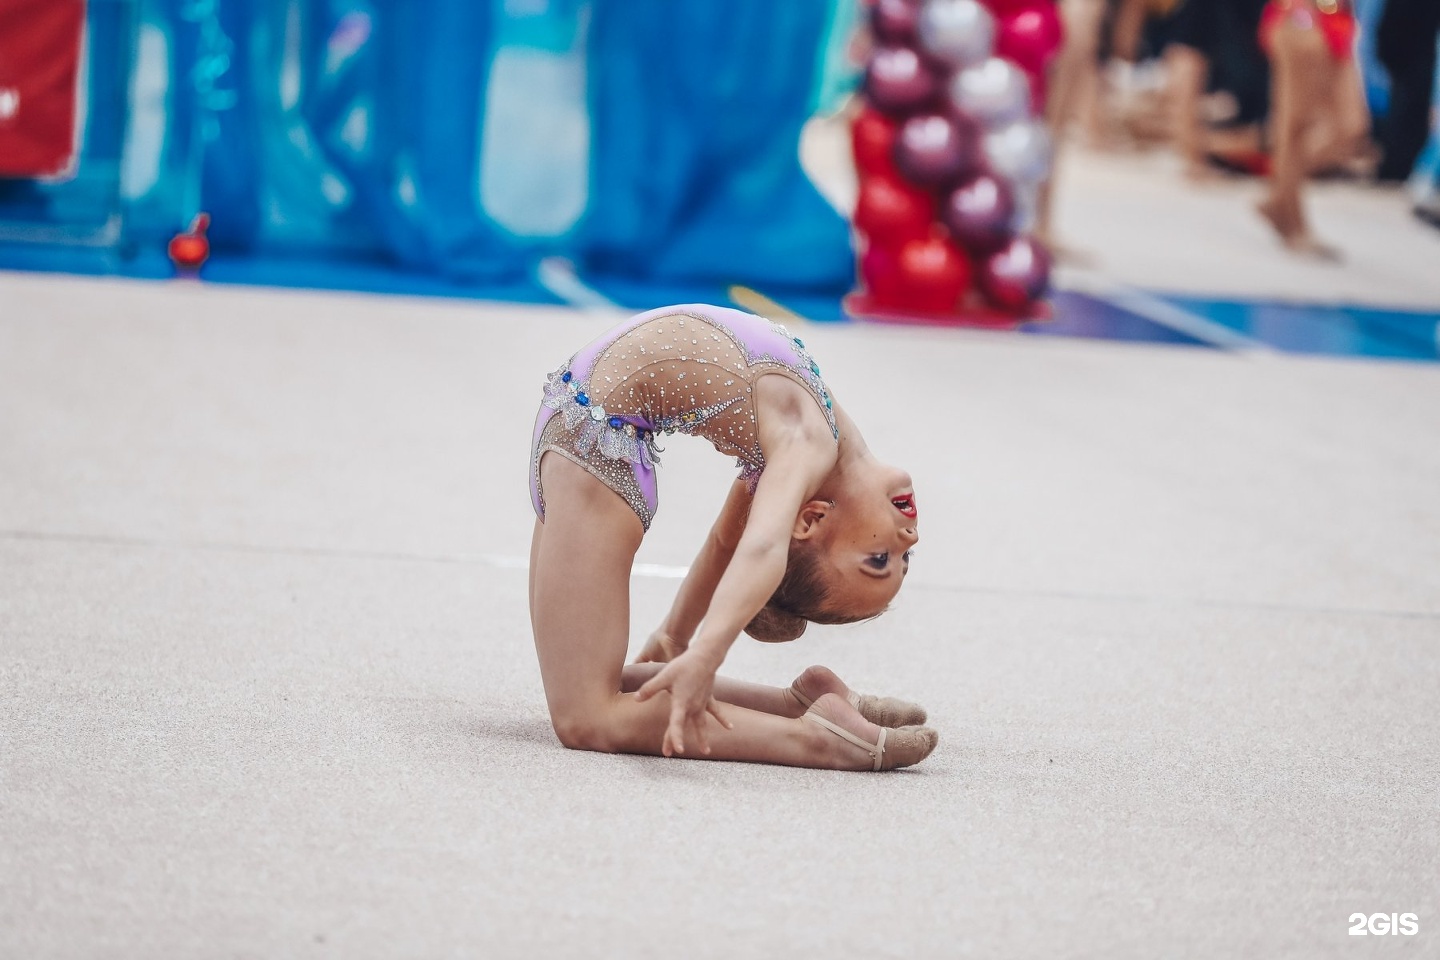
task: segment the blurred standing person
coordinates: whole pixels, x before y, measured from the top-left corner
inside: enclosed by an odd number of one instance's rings
[[[1272,166],[1268,195],[1257,207],[1289,250],[1335,259],[1337,252],[1313,237],[1302,205],[1301,190],[1308,171],[1330,167],[1354,156],[1369,130],[1369,118],[1354,52],[1357,26],[1350,0],[1269,0],[1260,25],[1260,41],[1272,63]]]
[[[1100,56],[1102,29],[1107,14],[1107,0],[1058,0],[1057,6],[1063,27],[1063,45],[1049,69],[1049,92],[1044,115],[1053,137],[1052,174],[1040,188],[1037,197],[1035,233],[1059,257],[1070,258],[1074,252],[1062,248],[1055,235],[1053,224],[1053,184],[1063,144],[1072,122],[1079,123],[1081,140],[1097,146],[1102,140]]]
[[[1402,181],[1408,178],[1429,136],[1432,95],[1434,90],[1437,50],[1437,34],[1440,30],[1440,0],[1387,0],[1376,33],[1376,52],[1391,80],[1389,109],[1381,128],[1383,156],[1377,175],[1383,181]]]
[[[1265,60],[1256,37],[1265,0],[1184,0],[1171,17],[1164,56],[1171,93],[1172,134],[1187,176],[1197,180],[1211,173],[1206,159],[1211,152],[1229,152],[1238,146],[1230,141],[1221,145],[1208,129],[1202,115],[1202,99],[1213,85],[1227,90],[1236,98],[1236,115],[1228,122],[1231,129],[1256,126],[1267,114]],[[1253,151],[1256,142],[1240,142],[1239,149]],[[1243,140],[1258,141],[1254,133]]]
[[[1102,80],[1100,72],[1103,29],[1110,4],[1105,0],[1059,0],[1058,7],[1064,27],[1064,44],[1051,69],[1051,91],[1047,105],[1047,119],[1058,140],[1072,121],[1078,122],[1083,140],[1095,146],[1103,140],[1103,124],[1100,117]]]

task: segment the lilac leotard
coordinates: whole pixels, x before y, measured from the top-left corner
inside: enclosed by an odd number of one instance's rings
[[[761,376],[776,374],[790,378],[810,392],[838,438],[830,394],[803,342],[778,323],[733,309],[695,304],[661,308],[627,319],[579,351],[549,377],[534,428],[530,468],[531,497],[537,516],[544,520],[545,506],[540,479],[540,460],[549,451],[575,462],[621,496],[634,510],[647,530],[658,507],[655,434],[677,432],[704,437],[722,453],[736,457],[742,476],[753,485],[765,466],[756,424],[754,385]]]

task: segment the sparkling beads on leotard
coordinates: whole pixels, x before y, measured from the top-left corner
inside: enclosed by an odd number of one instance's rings
[[[606,458],[651,467],[659,462],[658,449],[654,442],[654,431],[642,421],[637,424],[636,419],[609,414],[603,405],[592,402],[586,388],[569,369],[563,367],[549,375],[544,392],[543,405],[560,413],[568,429],[579,427],[575,451],[583,456],[595,449]]]
[[[672,416],[660,418],[655,425],[656,429],[668,434],[679,432],[687,435],[695,433],[705,424],[743,400],[739,395]]]
[[[789,340],[797,356],[798,364],[786,364],[795,372],[805,380],[823,402],[825,414],[833,436],[839,437],[838,425],[833,414],[833,399],[821,376],[820,367],[801,338],[793,336],[782,323],[771,321],[771,330]],[[766,355],[763,359],[784,363],[785,361]]]
[[[756,387],[763,376],[784,375],[810,393],[838,440],[834,402],[805,343],[769,319],[704,305],[687,305],[654,311],[626,321],[577,352],[548,382],[532,454],[532,498],[542,519],[545,512],[539,473],[540,458],[548,451],[574,461],[627,501],[647,528],[658,502],[654,464],[659,433],[685,433],[705,439],[721,453],[736,457],[744,480],[753,490],[766,464],[759,436]]]

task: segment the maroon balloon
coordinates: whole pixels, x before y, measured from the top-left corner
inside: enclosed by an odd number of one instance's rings
[[[990,253],[1005,245],[1012,236],[1015,211],[1013,194],[1003,181],[989,174],[980,174],[957,188],[946,197],[941,208],[941,218],[957,242],[978,256]]]
[[[914,39],[920,10],[920,0],[876,0],[871,11],[871,24],[873,33],[881,42],[893,44],[906,44]]]
[[[940,84],[939,79],[912,48],[901,46],[882,46],[874,52],[867,67],[864,87],[866,95],[875,107],[889,113],[907,113],[920,109],[936,97]]]
[[[910,118],[902,125],[894,147],[894,158],[897,169],[909,182],[926,187],[942,187],[970,176],[978,167],[979,147],[977,133],[971,125],[957,122],[950,117],[939,114],[922,114]]]
[[[977,277],[979,287],[990,303],[1000,310],[1015,314],[1022,313],[1049,289],[1050,256],[1043,246],[1030,237],[1018,236],[984,260]]]

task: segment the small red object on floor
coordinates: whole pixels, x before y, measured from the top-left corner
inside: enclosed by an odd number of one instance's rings
[[[209,214],[201,212],[194,218],[188,230],[173,237],[168,246],[169,257],[179,269],[191,271],[198,270],[208,258],[210,251],[210,245],[205,233],[210,221]]]

